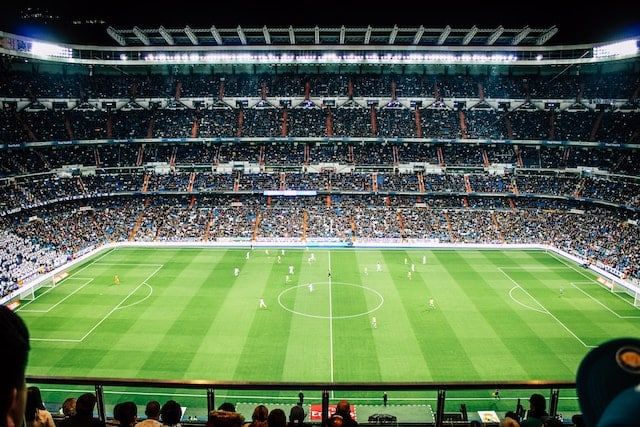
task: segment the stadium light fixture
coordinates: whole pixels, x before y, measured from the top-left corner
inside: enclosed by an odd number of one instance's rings
[[[314,36],[315,44],[318,45],[320,44],[320,40],[319,27],[316,25],[314,29]]]
[[[340,31],[340,42],[338,42],[342,45],[344,45],[346,36],[346,29],[344,25],[342,25]]]
[[[638,39],[629,40],[603,45],[593,47],[593,58],[602,58],[618,56],[633,55],[637,54],[639,50],[638,47]]]
[[[73,50],[70,48],[50,43],[34,41],[30,46],[29,52],[34,55],[46,57],[71,58],[73,54]]]

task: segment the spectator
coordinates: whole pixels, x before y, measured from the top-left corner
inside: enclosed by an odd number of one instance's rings
[[[160,420],[164,426],[171,426],[180,427],[180,423],[182,415],[182,409],[179,403],[174,400],[169,400],[161,407],[160,416]]]
[[[0,304],[0,342],[2,346],[2,356],[3,366],[0,384],[0,425],[7,427],[21,427],[23,422],[26,404],[26,392],[25,373],[30,347],[28,330],[24,322],[19,316],[6,306]]]
[[[549,417],[548,413],[546,411],[546,400],[544,396],[540,394],[534,393],[529,397],[530,408],[525,419],[520,422],[520,427],[542,427],[545,423]]]
[[[58,423],[58,427],[104,427],[107,425],[104,421],[94,417],[94,411],[97,400],[95,395],[92,393],[84,393],[77,398],[76,403],[76,409],[75,414],[68,417],[62,420]]]
[[[264,405],[257,405],[254,409],[252,415],[252,421],[246,424],[247,427],[267,427],[268,408]]]
[[[574,414],[571,419],[572,423],[575,427],[585,427],[583,416],[582,414]]]
[[[65,417],[63,418],[68,418],[76,413],[76,398],[74,397],[69,397],[64,400],[64,401],[61,408],[61,414]]]
[[[588,426],[609,427],[626,427],[637,426],[640,419],[640,339],[623,337],[608,341],[591,350],[583,359],[578,368],[576,380],[576,388],[579,404],[582,411],[584,425]]]
[[[245,421],[244,417],[240,414],[234,411],[217,410],[210,412],[207,420],[206,427],[242,427]]]
[[[40,389],[34,385],[27,388],[27,396],[25,414],[26,427],[55,427],[54,421],[51,413],[47,409],[42,399]]]
[[[285,413],[282,409],[278,408],[274,408],[268,413],[267,422],[268,427],[287,427],[287,418]]]
[[[306,415],[302,406],[300,405],[296,405],[291,408],[289,416],[289,427],[300,427],[304,425],[304,420]]]
[[[116,404],[114,408],[114,419],[118,421],[120,427],[132,427],[136,424],[137,418],[137,406],[134,402],[130,401],[127,401]]]
[[[147,402],[145,410],[146,419],[140,421],[135,425],[138,427],[159,427],[163,425],[159,420],[160,418],[161,406],[159,402],[155,400]]]
[[[218,408],[218,410],[232,412],[236,412],[236,409],[234,404],[229,402],[223,402]]]
[[[337,403],[336,408],[335,415],[342,417],[342,425],[345,427],[357,427],[358,425],[357,421],[352,417],[351,412],[351,408],[350,403],[346,400],[342,400]]]

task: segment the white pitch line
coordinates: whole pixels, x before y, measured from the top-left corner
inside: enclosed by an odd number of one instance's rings
[[[545,306],[536,299],[523,288],[512,278],[500,267],[497,269],[506,277],[518,288],[527,295],[531,299],[536,302],[543,311],[537,310],[552,317],[556,322],[580,343],[585,347],[590,348],[597,347],[595,346],[588,345],[582,340],[562,322],[548,310],[547,310]]]
[[[330,358],[330,380],[332,384],[334,381],[334,361],[333,338],[333,326],[332,303],[332,277],[328,277],[329,285],[329,322]],[[331,253],[332,252],[328,251],[328,266],[330,272],[331,270]]]

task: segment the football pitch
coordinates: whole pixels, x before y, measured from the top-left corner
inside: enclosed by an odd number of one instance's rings
[[[142,247],[124,246],[103,251],[68,270],[69,276],[52,287],[44,287],[17,309],[30,328],[32,348],[27,373],[36,376],[122,378],[246,382],[366,382],[449,382],[574,381],[579,362],[592,347],[617,336],[640,336],[640,312],[629,295],[612,292],[597,282],[597,274],[551,252],[533,249],[334,248]],[[287,402],[294,405],[298,392],[263,392],[231,391],[217,395],[217,400]],[[380,393],[356,391],[342,394],[356,402],[377,399]],[[418,392],[390,395],[389,403],[410,403]],[[199,400],[189,406],[206,406],[193,390],[175,400]],[[128,390],[141,407],[153,394]],[[515,404],[506,400],[497,407],[491,409],[514,410]],[[75,388],[61,389],[62,394],[77,396]],[[126,392],[121,390],[113,399],[123,400]],[[469,400],[474,393],[460,394]],[[171,398],[154,396],[163,402]]]

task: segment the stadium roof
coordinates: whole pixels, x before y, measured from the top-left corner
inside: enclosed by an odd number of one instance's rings
[[[8,1],[0,15],[0,31],[52,42],[117,47],[145,46],[146,41],[152,46],[207,46],[261,45],[296,44],[332,45],[341,43],[341,36],[345,45],[388,44],[399,46],[521,46],[574,45],[611,42],[640,35],[640,27],[634,2],[626,1],[599,7],[585,7],[583,2],[568,2],[561,5],[555,0],[538,0],[532,3],[522,4],[499,0],[488,2],[462,0],[454,4],[399,0],[378,4],[367,2],[328,0],[312,3],[295,0],[280,0],[274,3],[261,0],[245,0],[241,2],[203,2],[199,0],[185,0],[165,5],[149,0],[114,0],[92,3],[90,7],[78,7],[77,2],[44,0]]]
[[[213,25],[207,28],[192,28],[188,26],[181,28],[166,28],[162,26],[155,28],[142,28],[135,26],[130,29],[119,29],[109,26],[106,31],[119,46],[268,46],[305,45],[328,46],[332,45],[379,46],[389,45],[394,46],[541,46],[548,42],[557,32],[557,28],[553,26],[546,28],[532,28],[528,26],[517,28],[506,28],[502,26],[487,28],[480,28],[476,26],[469,28],[454,28],[448,25],[443,27],[402,27],[397,25],[384,27],[360,26],[341,26],[327,27],[313,26],[299,27],[293,26],[283,27],[267,26],[246,28],[241,26],[220,28]]]

